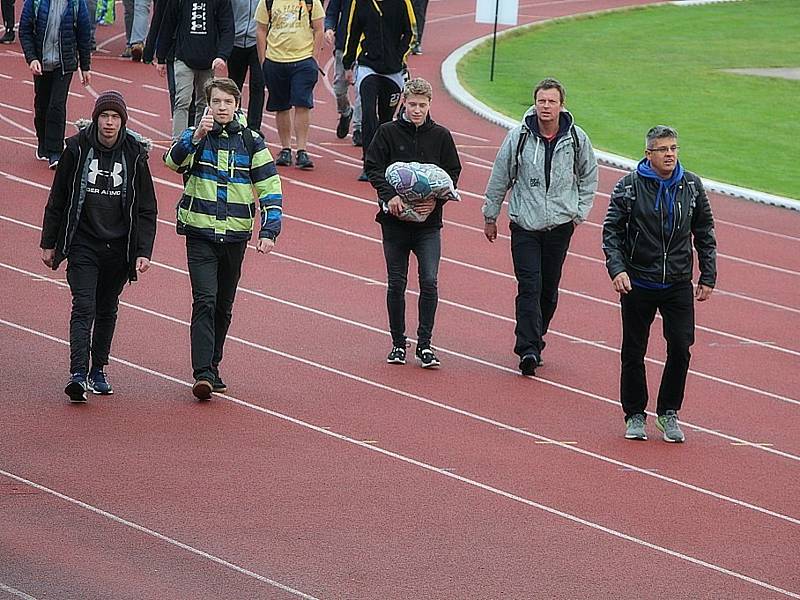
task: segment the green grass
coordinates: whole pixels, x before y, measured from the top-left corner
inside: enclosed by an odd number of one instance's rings
[[[491,43],[483,44],[463,59],[457,67],[460,81],[473,95],[515,120],[531,105],[531,90],[542,77],[555,76],[565,85],[568,93],[566,104],[598,148],[635,159],[642,158],[645,132],[654,124],[674,125],[680,133],[681,159],[685,167],[715,180],[800,199],[800,81],[722,73],[724,68],[800,67],[800,0],[745,0],[691,7],[657,6],[568,19],[522,30],[498,40],[494,82],[489,81]]]

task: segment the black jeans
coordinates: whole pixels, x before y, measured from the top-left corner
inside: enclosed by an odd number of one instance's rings
[[[72,296],[72,306],[70,322],[70,372],[88,372],[90,353],[92,366],[102,368],[109,363],[109,354],[117,318],[119,297],[128,278],[128,270],[125,239],[108,242],[80,237],[76,234],[69,251],[67,266],[67,278]]]
[[[60,154],[63,149],[66,120],[66,106],[69,89],[73,73],[62,74],[60,68],[52,71],[44,71],[40,76],[34,76],[34,122],[39,149],[47,154]]]
[[[521,357],[531,353],[540,357],[545,344],[543,337],[548,331],[549,325],[557,308],[558,290],[563,265],[575,226],[571,221],[547,231],[528,231],[511,222],[511,248],[515,274],[518,284],[518,291],[516,299],[516,340],[514,352]]]
[[[650,328],[655,318],[656,310],[660,311],[663,321],[663,334],[667,344],[667,357],[660,385],[656,413],[661,416],[668,410],[680,410],[684,395],[685,385],[690,359],[690,348],[694,341],[694,305],[692,282],[682,282],[664,290],[651,290],[634,287],[629,293],[621,296],[621,306],[623,333],[621,356],[621,401],[626,419],[634,414],[645,412],[648,400],[648,392],[644,360],[648,343]]]
[[[0,4],[2,11],[2,16],[4,25],[7,31],[15,31],[15,0],[2,0]]]
[[[383,76],[373,74],[364,78],[359,88],[362,110],[362,119],[361,123],[362,133],[362,151],[364,158],[379,125],[392,120],[397,104],[392,104],[393,98],[399,98],[400,90],[395,82]]]
[[[192,365],[194,378],[212,381],[223,356],[223,347],[231,321],[233,304],[246,248],[248,242],[228,243],[217,243],[194,237],[186,236],[186,243],[188,267],[192,289],[193,302],[190,332]]]
[[[405,296],[410,252],[414,253],[417,259],[420,294],[418,302],[418,311],[419,315],[417,336],[418,346],[425,347],[430,345],[438,299],[438,270],[441,252],[441,228],[416,228],[382,224],[383,247],[387,268],[387,305],[391,335],[394,346],[405,347],[406,342],[405,329]]]
[[[263,70],[258,61],[257,46],[246,48],[234,47],[228,60],[229,75],[242,91],[246,74],[249,69],[249,98],[247,106],[247,118],[248,128],[260,133],[265,95],[265,84]]]
[[[421,45],[423,36],[423,32],[425,23],[428,0],[412,0],[412,5],[414,10],[417,27],[417,37],[415,42],[417,45]]]

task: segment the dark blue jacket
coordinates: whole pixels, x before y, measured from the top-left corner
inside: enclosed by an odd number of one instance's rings
[[[335,50],[343,50],[346,38],[347,26],[352,0],[330,0],[325,10],[324,29],[329,29],[335,31]]]
[[[79,66],[83,72],[90,71],[91,55],[91,22],[85,0],[68,0],[61,20],[60,33],[61,57],[61,67],[62,73],[75,72]],[[28,65],[34,60],[42,61],[43,53],[43,45],[50,7],[50,0],[25,0],[20,19],[19,28],[20,42]],[[77,13],[77,23],[74,21]],[[77,3],[77,12],[74,4]]]

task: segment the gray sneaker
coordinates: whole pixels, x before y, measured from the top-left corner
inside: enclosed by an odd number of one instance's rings
[[[626,439],[641,440],[647,440],[647,436],[645,428],[646,416],[640,413],[633,415],[626,420],[626,428],[625,437]]]
[[[667,410],[664,415],[657,416],[656,424],[657,428],[663,432],[663,439],[668,442],[681,443],[685,441],[685,437],[678,424],[678,416],[676,411],[672,410]]]

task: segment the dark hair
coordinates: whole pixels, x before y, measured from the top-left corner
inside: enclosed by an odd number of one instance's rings
[[[561,105],[565,102],[566,92],[564,87],[556,78],[545,78],[538,83],[534,90],[533,95],[534,104],[536,101],[536,96],[540,90],[557,89],[559,92]]]
[[[237,106],[240,104],[241,96],[241,92],[237,84],[231,78],[211,78],[204,86],[204,90],[206,102],[210,104],[211,94],[213,89],[218,89],[235,97]]]
[[[650,149],[653,141],[658,139],[671,138],[678,139],[678,133],[674,128],[663,125],[658,125],[651,128],[646,135],[645,144],[646,149]]]

